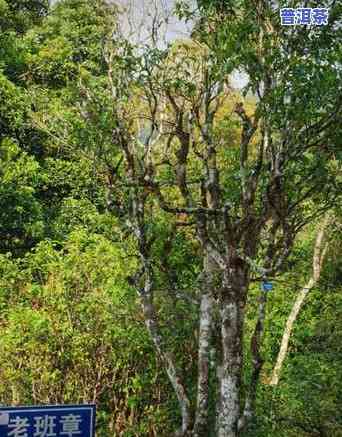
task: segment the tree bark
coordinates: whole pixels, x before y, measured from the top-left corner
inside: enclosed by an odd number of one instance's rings
[[[209,364],[210,342],[212,318],[212,297],[210,291],[202,294],[199,338],[198,363],[198,375],[197,398],[196,414],[193,435],[196,437],[204,437],[208,435],[208,417],[209,395]]]
[[[234,272],[229,274],[225,272],[223,282],[221,318],[221,336],[223,357],[222,364],[220,387],[220,407],[218,421],[218,437],[237,437],[238,433],[238,424],[240,412],[240,392],[243,351],[242,347],[243,335],[244,304],[247,287],[247,281],[243,269],[234,269]]]
[[[198,348],[198,375],[197,398],[197,402],[193,435],[195,437],[206,437],[208,434],[208,418],[209,396],[209,377],[210,347],[212,323],[213,296],[212,298],[213,277],[212,270],[213,266],[207,256],[204,262],[204,270],[205,276],[201,302],[200,315],[199,343]]]
[[[145,230],[145,202],[146,198],[143,196],[139,196],[136,186],[132,193],[132,215],[134,219],[132,222],[132,229],[137,239],[138,244],[138,248],[142,266],[143,266],[142,275],[138,275],[135,279],[138,290],[144,315],[144,321],[157,352],[163,362],[167,375],[176,395],[180,409],[182,420],[181,428],[175,433],[176,437],[185,437],[189,432],[191,425],[190,401],[187,395],[186,390],[176,366],[176,361],[173,355],[167,348],[161,334],[155,307],[153,300],[153,290],[154,286],[153,271],[151,267],[149,249],[151,244],[147,240]],[[139,276],[143,278],[143,286],[138,286]],[[131,167],[131,174],[133,174],[134,167]]]
[[[154,307],[148,295],[142,294],[141,298],[144,315],[145,323],[158,353],[164,363],[165,368],[170,382],[172,385],[177,397],[181,412],[182,421],[182,425],[180,430],[176,432],[176,436],[186,436],[186,435],[190,428],[191,419],[190,408],[190,402],[187,396],[185,388],[182,382],[175,365],[175,361],[171,353],[165,349],[162,338],[159,333],[159,329]]]
[[[264,330],[264,325],[266,313],[267,295],[267,291],[261,291],[259,303],[257,322],[255,328],[251,341],[252,369],[251,381],[246,396],[244,408],[238,426],[239,431],[244,430],[250,423],[255,413],[255,408],[257,389],[261,371],[264,361],[261,354],[261,349]]]
[[[328,247],[328,243],[323,243],[326,228],[330,218],[326,218],[323,223],[321,228],[318,233],[316,239],[313,258],[313,273],[306,285],[299,292],[287,320],[282,339],[280,348],[270,381],[270,385],[276,386],[279,382],[282,367],[287,354],[288,346],[293,327],[302,306],[306,297],[312,288],[316,285],[319,280],[325,255]]]

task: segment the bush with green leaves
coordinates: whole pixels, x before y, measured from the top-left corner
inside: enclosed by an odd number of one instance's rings
[[[98,436],[119,435],[125,436],[168,435],[168,425],[171,421],[172,404],[167,383],[156,358],[143,322],[135,293],[127,283],[127,277],[135,265],[135,258],[119,244],[114,244],[101,236],[80,229],[71,233],[64,247],[60,251],[53,242],[43,241],[23,259],[19,260],[3,255],[0,259],[0,325],[1,329],[0,346],[0,364],[1,374],[0,403],[6,405],[72,403],[96,402],[98,409]]]

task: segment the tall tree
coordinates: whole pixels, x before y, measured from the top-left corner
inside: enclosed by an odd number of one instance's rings
[[[83,131],[98,132],[99,141],[92,144],[98,155],[97,167],[107,182],[109,210],[126,220],[122,225],[134,235],[139,267],[131,279],[139,294],[147,327],[177,397],[182,419],[177,435],[207,436],[209,426],[208,401],[216,402],[216,436],[221,437],[236,437],[247,425],[254,413],[257,386],[262,365],[261,349],[267,294],[261,290],[258,320],[251,340],[252,370],[250,384],[242,390],[244,322],[248,293],[252,281],[262,281],[274,277],[283,269],[297,235],[302,228],[329,209],[336,200],[337,192],[335,177],[337,170],[339,119],[341,115],[340,70],[337,50],[333,46],[333,30],[339,17],[337,5],[332,8],[328,26],[292,29],[281,28],[278,8],[266,2],[232,2],[221,7],[199,8],[208,20],[193,35],[197,40],[161,50],[154,47],[137,50],[113,28],[103,53],[107,64],[107,81],[94,81],[90,76],[79,78],[80,114],[83,118]],[[166,223],[167,243],[171,246],[187,228],[187,237],[193,240],[193,254],[200,259],[202,270],[192,284],[196,300],[200,302],[198,350],[198,389],[194,415],[183,372],[163,335],[158,319],[156,296],[160,285],[160,272],[163,267],[176,299],[188,297],[180,278],[157,250],[161,226]],[[239,68],[248,75],[247,90],[256,96],[254,108],[247,108],[246,100],[229,87],[229,74]],[[210,366],[216,369],[218,397],[210,389]],[[232,140],[234,128],[239,132],[238,145]]]

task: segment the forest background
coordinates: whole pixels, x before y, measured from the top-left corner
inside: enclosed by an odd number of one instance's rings
[[[97,403],[97,436],[169,436],[174,434],[200,436],[342,436],[341,276],[341,82],[340,5],[330,1],[329,27],[281,29],[278,11],[267,2],[199,2],[195,10],[181,3],[173,14],[194,26],[188,39],[160,43],[166,16],[155,10],[148,42],[131,40],[120,24],[118,7],[101,0],[64,0],[50,7],[47,2],[35,0],[0,0],[0,405]],[[245,323],[228,328],[242,344],[225,342],[224,311],[236,302]],[[236,353],[226,372],[236,376],[229,390],[235,396],[236,415],[225,413],[225,352],[229,359]],[[248,77],[242,90],[233,89],[230,78],[238,71]],[[275,367],[284,333],[288,335],[286,351],[275,379]],[[260,288],[264,281],[271,281],[274,289],[267,293]],[[232,294],[227,293],[232,276]]]

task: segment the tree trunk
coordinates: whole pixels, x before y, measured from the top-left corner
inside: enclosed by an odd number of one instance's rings
[[[212,297],[210,292],[207,292],[202,295],[201,308],[198,357],[198,376],[197,399],[196,413],[193,437],[206,437],[208,434],[208,417],[209,395],[209,364],[210,342],[212,318]]]
[[[264,360],[261,355],[261,349],[264,330],[264,325],[266,313],[267,293],[266,291],[261,291],[259,302],[258,314],[257,321],[253,335],[251,339],[252,372],[251,377],[250,384],[246,394],[245,405],[238,425],[239,431],[243,431],[250,423],[255,413],[255,409],[257,389],[259,382],[260,375]]]
[[[208,418],[209,396],[209,375],[210,347],[212,324],[213,299],[212,295],[213,279],[213,265],[207,256],[204,262],[204,288],[202,292],[200,315],[199,344],[198,347],[198,375],[197,398],[197,402],[193,435],[195,437],[206,437],[208,434]]]
[[[271,376],[270,385],[277,385],[279,381],[281,370],[287,353],[289,341],[292,332],[293,326],[300,310],[307,295],[314,285],[315,281],[311,277],[309,281],[306,285],[298,294],[289,316],[287,320],[282,339],[280,348],[274,368]]]
[[[144,315],[146,325],[153,342],[159,355],[164,363],[165,368],[170,382],[171,383],[176,394],[179,406],[181,411],[182,423],[181,429],[175,435],[181,437],[186,436],[189,430],[191,421],[190,408],[190,402],[187,396],[186,391],[177,370],[174,358],[170,352],[164,347],[164,343],[159,333],[159,328],[154,307],[148,294],[142,294],[141,299]]]
[[[237,437],[238,433],[238,424],[240,412],[240,399],[241,379],[243,352],[242,348],[243,336],[243,325],[245,298],[247,286],[247,282],[245,273],[242,269],[235,269],[234,273],[224,274],[221,309],[221,332],[222,350],[223,354],[220,387],[220,407],[218,421],[218,437]]]
[[[326,227],[330,218],[326,218],[323,223],[321,228],[318,233],[316,239],[313,258],[313,272],[311,277],[306,285],[301,290],[298,294],[289,316],[287,320],[275,366],[270,380],[270,385],[277,385],[279,381],[282,367],[287,354],[288,346],[293,327],[305,299],[311,289],[315,286],[318,281],[320,276],[325,255],[328,247],[327,243],[323,246],[324,235]]]

